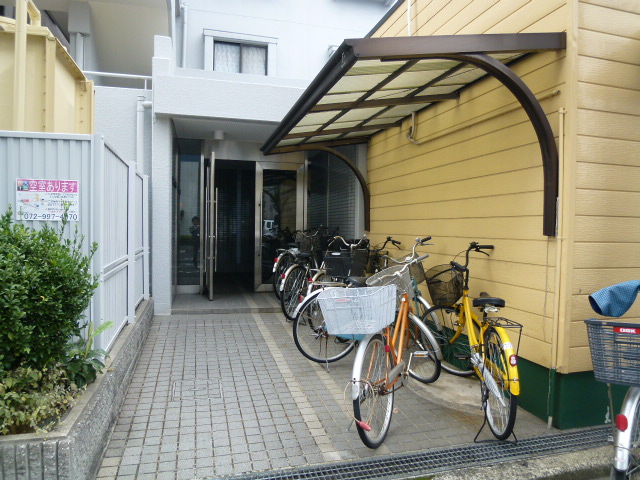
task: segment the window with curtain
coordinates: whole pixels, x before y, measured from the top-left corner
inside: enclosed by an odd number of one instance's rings
[[[262,75],[267,75],[267,47],[258,45],[216,41],[214,44],[214,55],[213,70],[221,72],[242,73]]]

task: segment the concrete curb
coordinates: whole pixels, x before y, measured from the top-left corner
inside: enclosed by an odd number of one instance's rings
[[[103,452],[116,421],[133,375],[134,369],[154,316],[153,299],[141,303],[136,312],[136,322],[124,328],[120,334],[107,360],[105,372],[93,383],[87,389],[69,413],[53,431],[42,434],[25,434],[0,437],[0,477],[4,480],[27,478],[34,480],[54,479],[59,480],[87,480],[96,476]]]
[[[530,480],[585,480],[608,479],[613,455],[613,448],[609,446],[592,449],[577,451],[555,455],[535,457],[502,463],[497,463],[490,466],[469,468],[445,472],[427,477],[434,480],[502,480],[507,479]]]

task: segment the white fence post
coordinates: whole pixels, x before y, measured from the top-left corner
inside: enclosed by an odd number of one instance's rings
[[[135,286],[136,240],[136,206],[137,202],[136,187],[136,162],[128,163],[127,216],[127,254],[128,258],[127,273],[128,278],[127,283],[127,312],[128,322],[131,324],[135,323],[135,308],[136,300],[135,296],[136,290]]]
[[[91,174],[90,219],[81,219],[90,222],[90,232],[88,240],[91,245],[94,241],[99,245],[93,257],[93,273],[98,275],[98,285],[90,304],[91,319],[96,329],[106,321],[104,308],[105,296],[105,290],[103,285],[104,271],[104,238],[103,234],[104,210],[104,184],[103,180],[105,175],[104,162],[104,153],[105,147],[103,138],[99,135],[91,135],[91,142]],[[108,332],[104,332],[95,339],[95,348],[105,349],[110,342],[107,338]]]
[[[143,175],[142,178],[143,183],[142,186],[143,189],[142,198],[143,203],[141,207],[142,214],[143,236],[143,240],[142,244],[143,250],[143,291],[144,299],[148,300],[150,296],[150,251],[149,247],[150,243],[149,230],[149,207],[148,175]]]

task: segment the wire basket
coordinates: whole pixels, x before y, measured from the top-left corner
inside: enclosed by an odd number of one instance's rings
[[[441,305],[448,306],[452,305],[462,296],[463,290],[463,277],[461,273],[455,270],[448,264],[434,266],[426,272],[427,286],[434,305]]]
[[[351,276],[364,276],[365,267],[368,259],[368,250],[355,250],[351,252],[327,252],[324,257],[324,262],[327,273],[330,277],[345,278]]]
[[[366,283],[368,286],[395,285],[397,294],[396,303],[396,308],[399,308],[403,294],[407,293],[411,294],[413,287],[409,270],[405,265],[394,265],[383,270],[367,278]]]
[[[640,385],[640,324],[603,321],[595,319],[586,320],[592,360],[594,369],[594,375],[597,381],[614,384],[633,386]]]
[[[422,262],[414,262],[409,267],[411,277],[418,285],[426,280],[426,276],[424,268]]]
[[[395,305],[396,287],[391,285],[376,287],[348,288],[332,288],[324,290],[318,295],[318,299],[328,333],[332,335],[346,335],[369,334],[378,332],[390,324],[395,320]]]

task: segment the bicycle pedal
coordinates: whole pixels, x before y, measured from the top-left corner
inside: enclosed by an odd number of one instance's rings
[[[422,358],[428,358],[430,355],[431,354],[427,351],[414,351],[412,354],[413,357]]]

